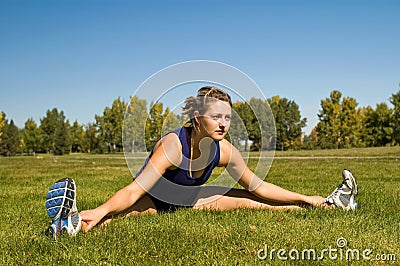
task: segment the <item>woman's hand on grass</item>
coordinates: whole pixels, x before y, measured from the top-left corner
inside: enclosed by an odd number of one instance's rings
[[[306,196],[304,200],[307,203],[313,206],[325,206],[326,202],[326,199],[324,197],[320,196]]]
[[[91,210],[81,211],[79,214],[82,220],[82,230],[83,232],[87,232],[93,228],[95,226],[103,219],[104,215],[102,215],[100,210],[96,209]]]

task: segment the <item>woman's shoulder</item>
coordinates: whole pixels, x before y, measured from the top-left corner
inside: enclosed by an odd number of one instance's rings
[[[178,135],[174,134],[168,134],[164,136],[159,140],[158,140],[154,146],[153,152],[153,156],[151,157],[157,157],[161,156],[166,158],[174,167],[181,164],[180,163],[182,158],[182,146]]]
[[[179,148],[178,151],[180,151],[182,150],[182,146],[178,135],[171,132],[171,133],[164,135],[162,138],[158,140],[154,146],[154,150],[158,149],[161,146],[161,144],[163,149],[168,149],[177,150],[177,148]]]
[[[224,139],[220,141],[220,159],[219,166],[225,166],[230,162],[231,162],[234,157],[240,155],[238,152],[238,151],[228,140]]]

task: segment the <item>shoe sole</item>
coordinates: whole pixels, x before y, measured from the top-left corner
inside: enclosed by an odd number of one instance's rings
[[[46,210],[49,217],[54,220],[60,216],[65,219],[70,213],[75,201],[75,197],[76,193],[75,188],[75,182],[70,178],[64,178],[55,182],[50,188],[48,193],[46,197]]]
[[[354,176],[352,172],[348,169],[344,169],[343,173],[342,171],[342,176],[344,180],[345,180],[349,179],[352,185],[353,194],[355,197],[358,193],[358,187]],[[345,173],[348,172],[348,174]]]
[[[50,238],[53,240],[57,240],[57,237],[60,235],[68,235],[68,231],[67,230],[65,227],[60,228],[61,222],[60,224],[60,220],[55,220],[57,221],[55,224],[53,220],[53,222],[44,232],[45,236]]]

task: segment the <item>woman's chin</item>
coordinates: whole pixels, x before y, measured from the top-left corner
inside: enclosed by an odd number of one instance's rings
[[[218,132],[217,132],[213,134],[212,138],[216,141],[220,141],[224,139],[226,134],[227,133],[222,133],[222,134]]]

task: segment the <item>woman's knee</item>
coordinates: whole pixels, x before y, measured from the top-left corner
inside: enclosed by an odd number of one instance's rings
[[[122,215],[125,216],[135,215],[146,214],[153,214],[157,213],[156,207],[148,194],[145,194],[133,205],[125,211]]]

